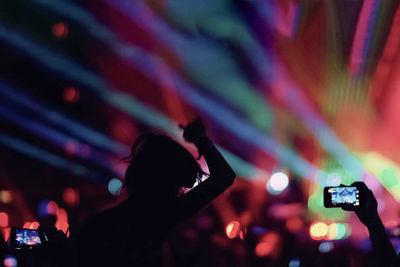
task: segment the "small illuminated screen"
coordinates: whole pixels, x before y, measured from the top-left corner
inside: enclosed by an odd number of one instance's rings
[[[25,245],[31,246],[41,244],[41,242],[38,231],[34,230],[24,229],[16,229],[16,243],[18,246]]]
[[[328,191],[331,195],[331,201],[333,205],[342,204],[353,204],[354,206],[358,206],[359,204],[358,193],[359,193],[356,187],[333,187],[328,190]]]

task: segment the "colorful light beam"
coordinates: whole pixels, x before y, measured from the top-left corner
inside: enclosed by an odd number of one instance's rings
[[[145,16],[153,12],[139,1],[108,1],[109,4],[149,31],[154,30],[156,31],[154,35],[161,39],[160,42],[167,44],[186,61],[187,68],[192,69],[191,73],[199,82],[204,83],[205,89],[212,89],[215,94],[220,96],[242,110],[250,120],[254,124],[263,129],[267,128],[271,125],[272,117],[272,111],[266,104],[264,99],[247,83],[242,74],[237,68],[234,62],[230,59],[230,55],[224,55],[227,51],[214,43],[198,39],[194,41],[183,38],[154,16],[152,16],[152,27],[148,22],[149,18]],[[129,62],[156,81],[158,77],[155,66],[162,64],[169,69],[160,57],[150,54],[136,46],[119,40],[108,28],[97,22],[93,16],[82,8],[76,5],[62,1],[56,4],[52,1],[44,0],[33,0],[37,3],[47,7],[54,11],[64,15],[77,22],[88,29],[93,36],[101,40],[106,44],[118,55],[129,60]],[[259,68],[264,68],[268,65],[262,64],[254,53],[258,47],[252,42],[247,45],[249,53],[253,53],[252,59],[257,61]],[[216,77],[208,77],[213,73],[230,71],[230,75],[224,75]],[[215,58],[212,65],[208,64],[204,65],[204,58],[211,58]],[[241,30],[242,35],[249,39],[250,37],[244,29]],[[173,75],[179,75],[170,70],[168,71]],[[264,71],[270,75],[271,69]],[[193,53],[194,48],[198,53]],[[204,75],[208,78],[203,80]],[[235,94],[230,93],[233,89]],[[212,67],[214,71],[210,70]]]
[[[107,170],[112,174],[122,176],[124,173],[116,173],[115,169],[112,168],[112,162],[109,157],[99,152],[89,148],[91,153],[87,153],[88,145],[80,143],[79,141],[61,132],[47,126],[46,125],[32,119],[29,119],[19,114],[14,110],[10,108],[4,106],[0,106],[0,117],[7,120],[12,123],[17,125],[33,134],[38,136],[42,138],[56,146],[62,149],[68,149],[69,146],[73,145],[73,155],[88,161],[97,165]]]
[[[109,137],[72,119],[67,117],[58,111],[47,106],[22,93],[21,90],[12,87],[4,81],[0,80],[0,95],[19,105],[20,109],[26,110],[32,114],[36,114],[44,118],[48,121],[64,129],[71,134],[89,143],[106,150],[118,154],[116,155],[124,156],[129,154],[131,150],[127,146],[109,138]]]
[[[376,0],[364,0],[361,11],[359,17],[355,34],[352,47],[349,66],[349,73],[354,77],[358,77],[363,74],[363,68],[365,64],[369,46],[372,34],[372,31],[376,18],[377,11],[379,7],[380,1]]]
[[[27,155],[31,157],[47,163],[53,166],[68,170],[69,171],[78,175],[84,176],[89,178],[95,182],[104,182],[101,178],[102,176],[95,173],[91,171],[84,166],[76,163],[71,162],[60,157],[52,153],[42,150],[42,149],[27,143],[12,136],[0,133],[0,144],[7,147],[11,148],[19,152]]]
[[[101,99],[135,117],[139,120],[155,128],[163,129],[171,134],[176,135],[177,128],[171,120],[159,112],[144,105],[138,101],[132,96],[113,90],[109,90],[104,82],[100,77],[74,62],[60,55],[53,53],[0,24],[0,38],[20,49],[46,67],[51,69],[71,79],[77,80],[98,94]],[[243,140],[259,147],[269,154],[275,156],[290,168],[296,173],[302,176],[314,179],[320,170],[297,155],[292,151],[279,145],[279,144],[238,118],[231,112],[223,107],[214,100],[210,99],[188,86],[182,86],[183,82],[179,77],[175,76],[174,82],[179,93],[187,100],[215,120]]]

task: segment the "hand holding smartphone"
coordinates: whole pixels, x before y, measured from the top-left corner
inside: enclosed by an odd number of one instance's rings
[[[359,190],[357,186],[335,186],[331,187],[324,187],[324,206],[327,208],[338,207],[350,209],[354,209],[360,205],[360,197]]]

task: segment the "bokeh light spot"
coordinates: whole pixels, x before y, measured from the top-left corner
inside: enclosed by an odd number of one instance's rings
[[[256,256],[261,257],[265,257],[269,255],[271,253],[272,249],[272,245],[269,243],[265,242],[261,242],[256,245],[255,252]]]
[[[333,223],[328,226],[328,232],[327,237],[330,241],[331,240],[337,239],[338,233],[338,228],[336,223]]]
[[[137,129],[136,129],[134,124],[133,124],[127,119],[120,119],[116,118],[114,122],[111,125],[111,135],[117,140],[123,143],[129,143],[131,140],[132,136],[138,135],[137,134]]]
[[[298,259],[292,259],[289,263],[289,267],[300,267],[300,260]]]
[[[52,30],[53,35],[58,38],[64,38],[68,35],[69,31],[68,25],[62,22],[58,22],[53,25]]]
[[[115,178],[114,178],[110,180],[108,184],[108,191],[113,195],[119,195],[121,191],[122,187],[122,183],[119,179]]]
[[[29,227],[29,229],[37,230],[40,225],[37,221],[34,221]]]
[[[239,235],[240,229],[240,223],[237,221],[231,221],[226,227],[226,233],[227,237],[231,239],[235,238]]]
[[[289,181],[288,177],[285,173],[281,172],[277,172],[273,174],[267,183],[267,189],[269,193],[274,194],[278,194],[280,193],[288,187]]]
[[[211,217],[207,216],[203,215],[205,216],[200,216],[197,221],[197,226],[202,229],[209,229],[213,227],[214,223],[213,219]]]
[[[57,214],[58,210],[58,204],[53,201],[49,201],[51,202],[48,202],[46,209],[47,210],[47,214],[49,215],[53,215]]]
[[[64,203],[65,203],[70,206],[74,206],[78,205],[80,200],[80,196],[78,190],[73,188],[66,188],[63,192],[63,199]]]
[[[333,242],[329,242],[329,241],[327,242],[322,242],[319,246],[319,251],[322,253],[327,253],[331,251],[334,247],[334,246]]]
[[[286,222],[286,227],[289,231],[293,233],[297,232],[301,230],[303,226],[303,221],[298,217],[292,217],[294,218],[289,218]]]
[[[4,267],[17,267],[17,261],[15,257],[11,255],[8,255],[4,257],[3,263]]]
[[[41,200],[38,205],[38,212],[39,216],[43,217],[48,215],[47,207],[50,201],[48,200]]]
[[[314,222],[310,227],[310,234],[312,239],[319,240],[326,236],[328,233],[328,227],[325,223],[321,222]]]
[[[73,103],[77,102],[79,99],[80,93],[79,95],[79,90],[73,87],[67,87],[63,92],[63,97],[66,102]]]
[[[347,230],[348,228],[347,224],[339,223],[335,224],[337,225],[337,234],[335,239],[341,239],[347,236],[348,230]]]
[[[9,191],[5,190],[1,190],[0,193],[0,202],[7,204],[11,203],[12,199],[12,195]]]
[[[277,246],[280,239],[279,235],[275,232],[267,232],[256,246],[255,248],[255,252],[256,256],[261,257],[265,257],[270,255],[273,254],[274,250],[276,250],[278,246]]]
[[[7,227],[9,223],[9,218],[8,214],[4,212],[0,212],[0,227]]]
[[[70,140],[65,143],[64,148],[65,152],[69,155],[73,155],[77,153],[79,150],[79,145],[76,141],[72,140]]]

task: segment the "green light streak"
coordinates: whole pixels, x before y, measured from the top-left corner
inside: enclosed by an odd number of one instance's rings
[[[196,9],[186,7],[193,1],[170,1],[167,10],[169,19],[174,21],[176,25],[196,35],[192,42],[184,44],[181,55],[190,74],[205,90],[210,90],[242,111],[251,123],[260,129],[266,129],[272,126],[273,120],[273,112],[262,95],[250,83],[235,59],[235,55],[228,49],[227,44],[232,44],[240,50],[244,51],[255,66],[263,69],[263,73],[267,76],[272,69],[267,69],[271,62],[264,62],[263,50],[252,36],[243,21],[236,13],[230,1],[220,1],[199,3]],[[204,38],[204,34],[212,37],[215,41]],[[198,35],[199,30],[203,35]]]
[[[380,153],[370,152],[368,153],[361,153],[357,154],[358,157],[367,170],[369,172],[377,177],[381,183],[393,196],[400,203],[400,179],[399,181],[400,173],[400,167],[394,162],[379,154]]]

